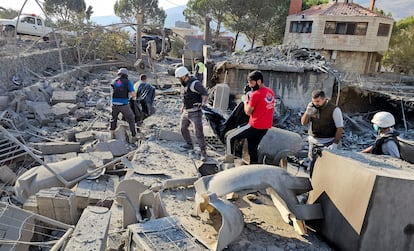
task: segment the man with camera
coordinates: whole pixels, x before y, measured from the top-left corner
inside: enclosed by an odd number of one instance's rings
[[[312,173],[315,158],[314,157],[314,147],[325,147],[332,150],[336,150],[343,134],[343,117],[340,108],[329,102],[323,90],[314,90],[312,93],[311,101],[308,105],[305,112],[301,118],[301,124],[305,125],[309,124],[309,128],[308,132],[309,134],[308,140],[309,144],[309,149],[308,156],[310,160],[310,169]]]

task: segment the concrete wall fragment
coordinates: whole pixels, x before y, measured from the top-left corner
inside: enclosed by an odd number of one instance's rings
[[[36,166],[24,173],[18,178],[14,187],[17,198],[23,202],[31,195],[33,195],[41,189],[43,188],[60,187],[66,186],[51,172],[45,166],[41,165],[42,166]],[[62,178],[69,182],[86,174],[89,167],[90,168],[95,168],[93,162],[89,160],[85,160],[79,157],[74,158],[55,163],[48,164],[48,166],[54,170]]]
[[[110,219],[111,213],[108,208],[103,207],[89,206],[84,210],[74,231],[64,250],[88,250],[105,251],[108,233]]]
[[[308,203],[320,203],[324,212],[324,219],[306,222],[312,226],[340,250],[414,250],[413,231],[413,217],[414,205],[410,199],[414,188],[414,173],[411,165],[406,162],[387,156],[382,156],[343,151],[339,150],[334,152],[324,150],[321,157],[317,159],[312,178],[312,190],[309,195]]]
[[[54,187],[56,188],[43,189],[36,193],[36,200],[39,214],[64,223],[72,225],[75,225],[78,220],[78,215],[76,203],[75,194],[72,190],[66,188]]]

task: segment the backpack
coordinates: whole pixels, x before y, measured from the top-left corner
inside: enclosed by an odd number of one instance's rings
[[[412,164],[414,164],[414,141],[409,140],[400,138],[401,137],[397,137],[397,139],[399,143],[400,151],[400,155],[401,159],[406,161]]]

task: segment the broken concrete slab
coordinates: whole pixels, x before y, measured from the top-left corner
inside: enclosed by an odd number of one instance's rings
[[[122,206],[116,203],[113,203],[110,209],[111,215],[111,216],[108,233],[107,250],[123,250],[125,246],[125,243],[128,238],[127,232],[122,226],[122,220],[123,210]]]
[[[75,194],[72,190],[65,188],[57,187],[53,187],[55,188],[43,189],[36,193],[37,210],[38,214],[42,215],[55,220],[71,225],[75,225],[79,218],[76,203],[76,198]]]
[[[54,105],[58,103],[68,103],[75,104],[77,103],[77,99],[78,91],[60,91],[54,90],[52,96],[51,101],[52,105]]]
[[[45,155],[43,156],[44,162],[45,163],[51,163],[58,162],[69,159],[74,158],[78,156],[77,152],[69,152],[67,153],[61,154],[57,154]]]
[[[93,152],[79,153],[78,156],[84,159],[93,161],[96,166],[98,167],[108,163],[113,160],[114,157],[110,151],[95,151]]]
[[[35,102],[27,101],[26,104],[28,105],[29,109],[34,115],[35,119],[42,125],[46,125],[51,122],[53,121],[53,113],[51,109],[51,106],[46,102]]]
[[[44,154],[63,154],[71,152],[80,152],[80,143],[78,142],[43,142],[41,143],[32,143],[32,146]]]
[[[85,131],[81,132],[75,133],[75,138],[77,143],[78,142],[81,144],[85,143],[85,142],[94,140],[95,138],[95,136],[93,132],[91,131]]]
[[[89,160],[85,160],[79,157],[74,158],[55,163],[48,164],[48,166],[42,165],[34,167],[22,174],[17,180],[14,187],[15,192],[18,199],[23,202],[31,195],[33,195],[44,188],[59,187],[65,187],[65,185],[73,185],[74,182],[81,177],[85,176],[87,174],[87,170],[95,168],[93,162]],[[67,184],[62,183],[64,180]],[[51,169],[56,173],[52,173]]]
[[[94,121],[92,125],[90,127],[91,129],[96,130],[107,130],[109,126],[108,123],[109,122],[95,121]]]
[[[117,140],[110,140],[106,142],[98,142],[95,146],[95,151],[100,151],[102,152],[109,151],[114,155],[112,156],[118,157],[127,154],[128,152],[127,145],[126,147],[125,141]]]
[[[109,225],[111,214],[108,208],[92,206],[88,206],[83,212],[78,222],[74,231],[65,248],[65,250],[90,250],[105,251],[107,241]]]
[[[410,221],[414,209],[414,205],[410,199],[414,188],[414,173],[410,164],[401,160],[387,156],[372,155],[339,150],[335,151],[324,150],[316,162],[312,178],[312,185],[313,189],[309,194],[308,203],[320,203],[324,212],[324,220],[307,222],[338,248],[342,250],[414,250],[414,243],[410,241],[412,225]]]
[[[51,107],[51,111],[56,119],[61,119],[66,117],[70,114],[74,112],[78,107],[76,104],[68,103],[57,103]]]
[[[95,180],[91,180],[85,179],[79,182],[75,189],[76,199],[76,203],[78,208],[83,209],[91,205],[96,205],[105,207],[110,208],[112,204],[116,197],[115,194],[115,187],[117,187],[119,180],[119,176],[109,175],[104,175]]]
[[[37,204],[36,195],[32,195],[24,202],[23,206],[23,210],[24,209],[28,211],[32,212],[36,214],[38,214],[38,208]]]

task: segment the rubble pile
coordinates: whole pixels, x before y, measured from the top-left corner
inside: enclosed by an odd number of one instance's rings
[[[246,190],[222,194],[233,203],[223,201],[211,194],[203,198],[217,183],[209,184],[209,177],[195,184],[202,174],[202,168],[218,171],[238,172],[223,163],[224,147],[215,137],[207,122],[204,129],[208,145],[209,163],[199,163],[200,153],[199,148],[189,151],[179,147],[183,142],[179,129],[181,99],[177,80],[166,74],[168,66],[158,65],[157,82],[162,88],[169,85],[170,89],[157,89],[155,101],[156,113],[146,119],[139,129],[139,141],[135,144],[128,143],[130,136],[127,123],[120,121],[113,140],[108,130],[111,112],[110,101],[111,88],[109,84],[117,70],[114,66],[110,71],[89,71],[86,77],[41,78],[32,84],[26,82],[1,95],[4,99],[0,106],[0,178],[2,195],[0,209],[19,216],[11,224],[20,230],[36,226],[32,221],[30,226],[25,225],[25,219],[35,219],[46,223],[39,226],[46,233],[30,230],[22,238],[6,235],[7,239],[25,249],[40,244],[29,241],[36,240],[47,248],[54,247],[67,243],[68,250],[86,249],[115,250],[127,249],[138,244],[151,247],[154,240],[165,249],[176,250],[205,250],[205,246],[234,250],[331,250],[314,232],[306,230],[301,219],[291,218],[289,210],[281,211],[273,199],[286,190],[278,186],[284,182],[275,182],[272,196],[263,191],[267,184],[261,184],[259,191]],[[233,62],[253,64],[290,64],[312,70],[329,70],[322,57],[312,52],[298,49],[263,47],[232,58]],[[341,149],[359,151],[372,143],[375,137],[370,122],[371,114],[344,114],[345,126]],[[304,110],[277,107],[274,126],[300,134],[303,140],[302,158],[306,157],[306,147],[307,127],[300,126],[300,117]],[[227,227],[235,222],[227,218],[218,220],[217,211],[232,207],[240,223],[236,232],[226,231],[217,234],[218,222]],[[274,182],[273,176],[285,178],[286,171],[272,167],[248,169],[244,177],[254,177],[258,169]],[[406,130],[399,124],[396,129],[409,139],[414,135],[412,131]],[[226,175],[222,173],[218,190],[228,185]],[[131,70],[129,77],[134,83],[139,74]],[[233,175],[240,188],[247,183]],[[304,188],[310,189],[309,179],[305,178]],[[303,177],[290,176],[284,181]],[[55,231],[48,231],[46,227],[51,225]],[[205,192],[196,196],[195,190]]]
[[[235,53],[230,57],[227,58],[227,62],[235,64],[249,64],[261,66],[277,67],[278,66],[290,66],[304,69],[306,71],[315,71],[328,72],[330,69],[330,64],[325,59],[325,58],[316,51],[298,47],[293,45],[282,45],[278,46],[268,46],[258,47],[248,50],[244,53]]]

